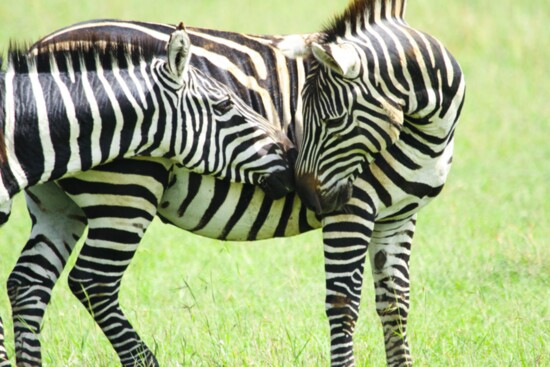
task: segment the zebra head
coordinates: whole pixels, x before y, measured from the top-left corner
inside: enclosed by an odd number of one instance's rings
[[[259,185],[272,198],[280,198],[294,189],[294,178],[293,169],[287,158],[295,156],[293,144],[282,131],[278,130],[266,119],[251,108],[226,86],[188,64],[191,52],[190,40],[182,25],[170,37],[167,46],[167,60],[165,67],[176,81],[181,81],[180,105],[184,128],[187,135],[185,146],[182,147],[181,160],[183,166],[197,173],[249,184]]]
[[[340,41],[322,44],[312,43],[312,53],[315,60],[309,72],[303,92],[304,133],[296,166],[296,178],[298,193],[309,207],[319,213],[331,212],[345,204],[351,196],[352,184],[365,165],[372,160],[373,155],[385,149],[398,139],[402,126],[404,117],[400,104],[379,94],[369,81],[364,65],[365,55],[359,46],[347,41]]]
[[[321,214],[340,209],[351,198],[353,182],[376,154],[384,150],[397,141],[404,122],[403,99],[387,92],[388,81],[381,81],[385,76],[379,72],[380,64],[387,60],[373,52],[373,47],[364,28],[376,19],[375,13],[383,12],[391,17],[402,10],[390,8],[401,3],[381,0],[355,0],[346,11],[308,45],[311,60],[302,94],[303,102],[304,131],[295,169],[297,192],[308,207]]]

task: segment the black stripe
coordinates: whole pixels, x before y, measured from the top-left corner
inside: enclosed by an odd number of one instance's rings
[[[242,216],[246,210],[247,207],[249,206],[254,194],[256,188],[251,185],[243,185],[239,199],[236,207],[233,213],[230,217],[225,226],[220,237],[221,239],[225,239]]]
[[[261,228],[268,219],[269,214],[273,204],[273,200],[264,195],[260,209],[253,224],[252,225],[250,230],[247,236],[247,241],[251,241],[257,238],[258,233]],[[246,211],[246,207],[244,210]]]
[[[229,193],[230,185],[227,181],[215,180],[214,193],[206,211],[204,212],[198,225],[190,231],[197,231],[204,228],[210,221],[222,205],[226,199]]]
[[[285,201],[281,215],[278,219],[278,224],[273,237],[285,237],[285,231],[288,225],[289,220],[293,211],[295,194],[293,193],[285,196]],[[300,213],[302,212],[300,209]]]
[[[179,217],[182,217],[188,208],[190,204],[196,196],[199,190],[201,183],[202,179],[200,175],[191,173],[187,176],[189,177],[186,197],[180,205],[177,212]],[[176,180],[176,185],[178,182]]]
[[[157,201],[156,197],[148,188],[138,184],[117,184],[91,181],[86,181],[71,177],[59,181],[59,185],[70,195],[77,195],[91,193],[99,195],[103,194],[116,195],[125,195],[142,198],[150,202],[155,206],[157,205]]]

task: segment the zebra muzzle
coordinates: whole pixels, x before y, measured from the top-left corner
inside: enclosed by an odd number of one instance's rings
[[[342,209],[350,199],[352,195],[353,187],[351,180],[326,194],[321,194],[319,187],[320,185],[318,179],[312,174],[296,175],[296,190],[300,198],[307,208],[313,211],[319,216],[334,212]]]
[[[296,190],[300,198],[307,208],[313,211],[318,214],[322,214],[322,207],[319,194],[317,189],[318,185],[318,181],[313,175],[309,174],[303,175],[298,175],[296,179]]]
[[[267,177],[260,185],[266,194],[268,196],[275,200],[283,197],[289,193],[295,190],[293,175],[291,169],[279,171],[272,174]]]

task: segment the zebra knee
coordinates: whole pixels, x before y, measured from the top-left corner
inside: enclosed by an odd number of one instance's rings
[[[79,269],[76,265],[70,272],[68,278],[68,284],[69,288],[74,296],[82,303],[86,306],[90,304],[89,299],[90,295],[96,292],[94,289],[94,285],[97,283],[94,280],[93,274],[89,274]]]
[[[6,284],[8,295],[14,315],[18,314],[18,317],[25,313],[26,309],[34,318],[39,311],[43,314],[44,310],[50,299],[53,286],[51,281],[44,279],[39,279],[20,272],[16,268],[9,276]]]
[[[75,297],[89,310],[96,312],[95,308],[99,305],[104,303],[103,301],[107,298],[116,298],[117,293],[120,281],[111,277],[107,277],[94,272],[88,272],[81,269],[78,264],[70,271],[68,278],[68,284],[69,288]]]

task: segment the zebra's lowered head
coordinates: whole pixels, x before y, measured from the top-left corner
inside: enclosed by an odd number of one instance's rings
[[[191,42],[181,22],[176,31],[171,35],[167,45],[167,58],[166,67],[176,79],[182,79],[182,105],[184,120],[188,121],[186,130],[200,133],[194,144],[182,147],[187,160],[183,160],[183,166],[197,173],[215,176],[233,181],[259,185],[270,197],[279,198],[294,190],[294,182],[293,167],[295,152],[294,146],[282,131],[275,129],[271,123],[247,105],[226,86],[198,70],[188,65],[191,54]],[[198,114],[198,118],[187,118],[197,116],[197,108],[201,108],[206,114]]]
[[[321,214],[339,210],[352,196],[352,184],[373,160],[383,159],[388,149],[394,149],[393,144],[402,140],[402,129],[407,135],[406,145],[412,146],[428,159],[434,158],[449,144],[463,97],[462,77],[454,59],[436,39],[410,27],[404,20],[405,0],[354,0],[343,14],[338,17],[313,41],[306,46],[311,49],[312,59],[302,94],[303,98],[304,132],[295,169],[297,191],[308,207]],[[426,144],[438,144],[434,153],[422,146]],[[444,169],[439,181],[433,186],[441,186],[448,170]],[[411,141],[411,133],[419,136],[419,140]]]
[[[338,18],[315,40],[308,44],[313,58],[312,66],[308,73],[303,92],[304,131],[296,166],[297,190],[301,197],[310,208],[320,214],[334,211],[346,203],[351,196],[352,183],[361,172],[365,164],[372,160],[373,155],[384,150],[396,142],[399,137],[404,121],[401,101],[383,93],[380,87],[376,68],[379,56],[371,54],[367,40],[354,32],[371,14],[388,1],[355,0],[343,15]]]

